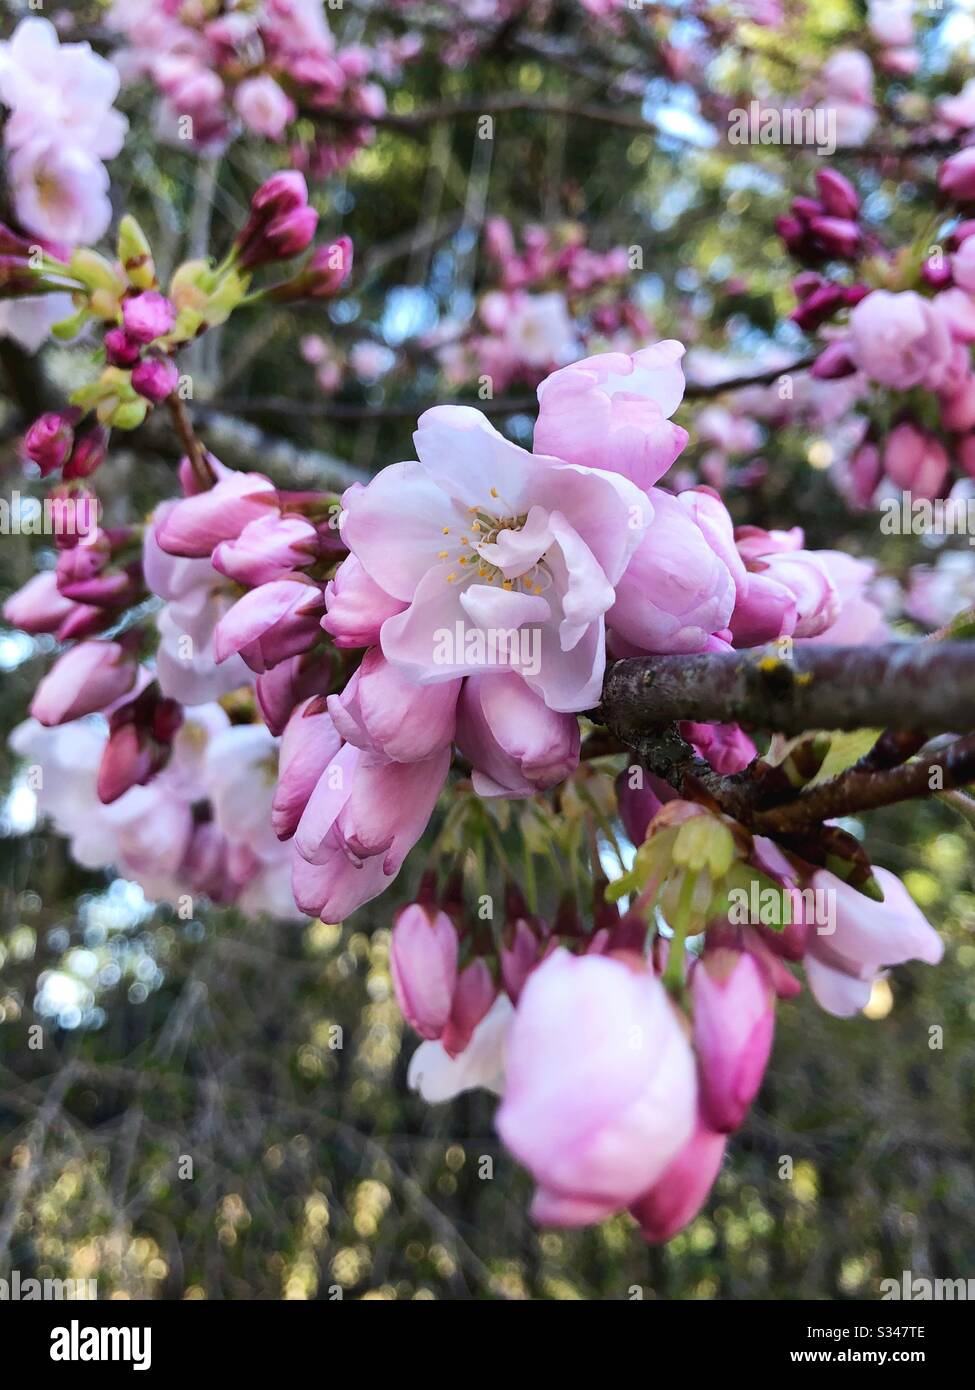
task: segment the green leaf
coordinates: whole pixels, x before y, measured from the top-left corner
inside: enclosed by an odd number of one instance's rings
[[[832,779],[853,765],[873,747],[880,735],[880,730],[858,730],[850,732],[834,731],[829,734],[830,748],[818,772],[808,785],[814,786]]]

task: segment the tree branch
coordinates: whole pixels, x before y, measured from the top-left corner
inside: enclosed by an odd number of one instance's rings
[[[864,772],[853,769],[801,794],[793,802],[765,811],[755,812],[750,818],[750,827],[767,834],[788,834],[837,817],[884,806],[938,792],[954,790],[971,782],[975,776],[975,736],[970,735],[929,756],[886,771]]]
[[[873,727],[923,731],[928,737],[944,732],[965,733],[975,731],[975,642],[902,643],[856,648],[796,644],[788,661],[774,647],[684,656],[650,656],[619,661],[607,674],[598,718],[621,740],[639,752],[658,736],[660,727],[677,721],[736,723],[793,736],[813,729],[844,730]]]

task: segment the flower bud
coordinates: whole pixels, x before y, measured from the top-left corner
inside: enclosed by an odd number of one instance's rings
[[[172,394],[179,382],[179,372],[173,360],[167,357],[151,357],[142,361],[133,368],[131,378],[133,388],[142,396],[154,404],[158,404]]]
[[[142,290],[150,290],[156,282],[155,268],[149,242],[140,225],[131,214],[126,214],[120,221],[117,248],[117,254],[129,281],[136,288]]]
[[[82,413],[74,408],[57,412],[47,412],[34,421],[25,434],[23,447],[26,456],[40,467],[42,475],[46,476],[62,467],[70,457],[74,442],[74,428]]]
[[[174,307],[170,300],[157,291],[149,290],[126,299],[122,306],[123,322],[129,337],[140,344],[147,344],[169,333],[175,324],[176,316]]]

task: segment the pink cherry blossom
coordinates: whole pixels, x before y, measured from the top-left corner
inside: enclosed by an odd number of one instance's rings
[[[581,360],[548,376],[538,388],[539,412],[534,435],[534,449],[575,463],[621,473],[642,488],[650,488],[668,470],[687,443],[687,432],[669,419],[681,402],[685,385],[680,363],[684,345],[670,339],[631,355],[610,353]]]
[[[580,743],[578,721],[574,715],[562,714],[549,709],[520,676],[510,671],[469,677],[463,685],[457,712],[457,742],[460,750],[473,766],[472,778],[475,791],[482,796],[529,796],[562,782],[578,766]]]
[[[731,572],[707,540],[690,507],[662,490],[654,489],[648,494],[653,507],[653,519],[616,589],[615,601],[606,618],[621,655],[639,652],[691,652],[703,650],[711,634],[725,629],[734,609],[736,589]]]
[[[559,948],[534,971],[524,987],[508,1040],[505,1089],[496,1124],[505,1143],[529,1169],[540,1187],[532,1213],[544,1224],[588,1225],[631,1203],[656,1182],[692,1135],[695,1120],[696,1086],[692,1053],[684,1031],[666,991],[654,975],[598,954],[576,957]]]
[[[604,667],[604,615],[614,601],[614,589],[646,527],[652,510],[645,495],[622,477],[526,452],[500,435],[479,412],[467,407],[438,407],[424,413],[414,438],[420,462],[387,466],[364,490],[346,493],[342,536],[369,576],[385,592],[410,605],[382,625],[381,644],[385,657],[423,685],[496,668],[497,633],[523,629],[537,642],[537,666],[522,649],[535,643],[515,643],[508,660],[552,710],[573,711],[588,708],[599,695]]]
[[[884,893],[884,902],[876,902],[825,870],[818,870],[810,882],[813,889],[830,893],[835,899],[835,921],[810,933],[804,963],[808,984],[818,1003],[829,1012],[846,1018],[860,1011],[868,1002],[873,984],[882,967],[896,965],[915,959],[934,965],[941,961],[944,945],[897,876],[877,866],[873,872]]]

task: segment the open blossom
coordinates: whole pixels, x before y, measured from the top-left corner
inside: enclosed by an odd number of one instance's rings
[[[862,51],[855,49],[839,49],[823,64],[822,75],[826,95],[821,106],[834,114],[837,144],[843,147],[856,147],[864,143],[876,123],[873,71],[869,59]]]
[[[238,114],[249,129],[272,140],[280,140],[287,126],[295,118],[296,106],[272,76],[267,74],[244,80],[237,89],[234,96],[234,105]]]
[[[61,44],[56,30],[48,19],[32,16],[21,20],[9,41],[0,44],[0,100],[9,110],[3,137],[9,160],[10,184],[18,219],[32,233],[71,244],[96,242],[107,229],[111,219],[107,174],[101,161],[119,154],[128,122],[113,107],[120,79],[112,63],[93,53],[88,43]]]
[[[669,339],[631,355],[613,352],[587,358],[552,373],[538,388],[539,412],[534,434],[534,449],[576,463],[621,473],[642,488],[650,488],[668,470],[687,443],[687,431],[669,421],[682,400],[685,382],[679,361],[685,349],[681,343]]]
[[[660,1177],[693,1133],[697,1099],[693,1056],[684,1029],[664,987],[652,973],[604,956],[576,956],[559,948],[532,973],[523,989],[508,1040],[504,1094],[496,1122],[503,1141],[530,1170],[539,1186],[532,1213],[542,1224],[579,1225],[597,1221],[638,1199]]]
[[[850,342],[853,358],[859,368],[871,379],[889,387],[906,389],[919,384],[936,390],[942,383],[948,370],[952,349],[951,336],[943,319],[931,303],[913,291],[894,293],[884,290],[874,290],[856,305],[850,314]]]
[[[512,1006],[507,996],[501,993],[477,1025],[467,1046],[455,1056],[450,1056],[441,1040],[427,1040],[412,1054],[408,1071],[408,1084],[430,1104],[444,1103],[469,1090],[481,1088],[499,1095],[503,1090],[505,1049],[513,1015]]]
[[[859,1012],[869,1000],[874,982],[883,967],[897,965],[916,959],[933,965],[941,962],[944,946],[898,877],[882,867],[873,868],[884,894],[883,903],[870,899],[826,870],[818,870],[810,882],[814,891],[830,892],[835,902],[835,921],[829,924],[830,929],[810,931],[804,963],[808,985],[818,1003],[829,1012],[846,1018]]]
[[[497,632],[524,629],[531,641],[511,643],[507,661],[554,711],[587,709],[599,695],[605,663],[604,620],[619,580],[653,513],[647,497],[622,477],[526,452],[500,435],[479,412],[467,407],[438,407],[424,413],[414,438],[419,461],[387,466],[366,488],[345,493],[342,537],[375,585],[409,607],[382,623],[381,644],[385,657],[423,685],[497,668]]]
[[[85,244],[98,241],[108,227],[111,219],[108,175],[103,165],[78,146],[41,138],[14,151],[9,160],[10,181],[19,220],[29,230],[37,235],[72,244]]]
[[[163,769],[146,786],[132,786],[107,805],[101,803],[96,789],[106,762],[108,730],[86,720],[47,730],[32,719],[18,727],[10,741],[15,751],[41,766],[44,774],[38,796],[40,814],[50,817],[59,833],[69,837],[72,857],[87,868],[111,867],[140,884],[149,897],[176,903],[183,893],[203,894],[218,902],[236,902],[244,911],[293,918],[297,915],[288,885],[293,851],[268,834],[267,816],[272,784],[266,771],[274,762],[274,740],[258,725],[232,726],[220,706],[208,703],[188,712],[172,737],[171,756]]]
[[[492,299],[481,309],[490,325],[500,329],[505,347],[515,362],[532,367],[545,368],[568,361],[577,349],[577,341],[564,296],[555,290],[539,295],[517,292],[510,296],[497,294],[497,303]]]

